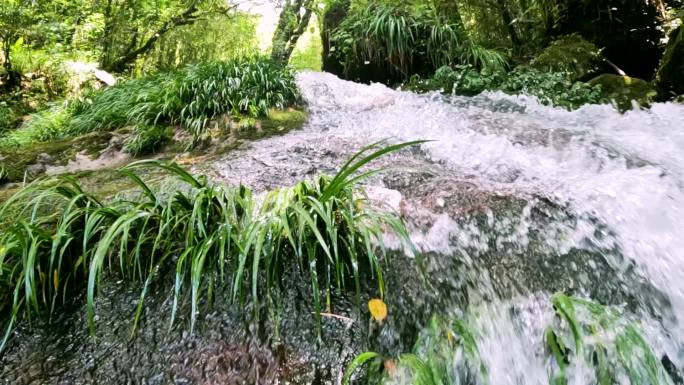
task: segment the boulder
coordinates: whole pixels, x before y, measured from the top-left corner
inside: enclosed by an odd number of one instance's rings
[[[621,110],[626,110],[632,108],[632,102],[635,101],[639,104],[645,106],[649,104],[657,94],[655,87],[650,83],[642,79],[612,74],[602,74],[589,81],[589,85],[599,85],[604,95],[615,102]]]
[[[595,73],[601,62],[601,54],[599,48],[594,44],[586,40],[578,34],[570,34],[555,40],[536,57],[530,63],[531,67],[537,69],[544,71],[557,72],[567,72],[571,74],[572,80],[576,81],[585,78],[589,75]]]
[[[681,25],[671,33],[665,51],[660,67],[657,74],[656,82],[662,97],[668,99],[674,96],[684,95],[684,29]]]
[[[96,63],[89,63],[74,61],[67,61],[64,65],[68,80],[66,86],[68,95],[77,95],[84,89],[98,89],[116,84],[116,78],[112,75],[99,69]]]

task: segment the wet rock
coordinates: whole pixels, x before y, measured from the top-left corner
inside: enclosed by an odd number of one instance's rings
[[[563,36],[555,40],[536,57],[531,61],[530,67],[544,71],[557,72],[569,72],[573,81],[580,80],[596,72],[601,62],[600,50],[595,44],[591,43],[578,34]]]
[[[45,153],[41,153],[37,155],[36,159],[37,163],[48,164],[52,162],[54,157],[49,154]]]
[[[26,167],[25,171],[28,176],[32,177],[36,177],[42,174],[46,171],[46,165],[43,163],[38,163],[36,164],[30,165]]]
[[[602,93],[617,104],[620,109],[624,110],[631,109],[634,103],[644,106],[648,106],[657,94],[656,90],[652,84],[644,80],[627,76],[623,76],[611,74],[603,74],[587,82],[590,84],[601,86]]]

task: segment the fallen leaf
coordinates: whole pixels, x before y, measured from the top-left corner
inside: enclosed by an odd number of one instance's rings
[[[386,318],[388,314],[388,310],[386,304],[380,299],[371,299],[368,303],[368,308],[370,312],[373,319],[378,322],[382,322]]]

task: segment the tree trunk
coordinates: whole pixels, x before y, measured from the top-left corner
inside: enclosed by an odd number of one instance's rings
[[[122,72],[134,61],[140,56],[150,51],[158,40],[165,34],[174,28],[185,25],[190,25],[199,19],[200,15],[197,14],[198,10],[194,1],[183,13],[171,19],[165,23],[149,38],[141,45],[136,49],[138,34],[134,33],[132,43],[125,51],[122,55],[115,59],[111,60],[106,56],[101,64],[102,69],[113,72]]]
[[[467,32],[460,13],[460,9],[457,0],[433,0],[433,3],[438,15],[442,17],[449,22],[456,25],[459,33],[464,41],[469,39]]]
[[[3,66],[7,74],[7,77],[3,85],[6,90],[11,90],[21,85],[21,74],[13,69],[11,58],[11,43],[14,39],[8,36],[3,38],[3,47],[2,47],[4,59]]]
[[[314,0],[287,0],[284,5],[272,41],[272,46],[271,59],[284,65],[288,63],[290,57],[296,46],[298,40],[305,31],[311,18],[314,4]]]
[[[519,49],[522,44],[521,40],[513,23],[510,11],[507,4],[506,0],[498,0],[498,7],[501,14],[502,19],[508,31],[511,42],[515,50]]]

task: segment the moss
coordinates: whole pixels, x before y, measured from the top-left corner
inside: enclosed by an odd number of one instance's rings
[[[590,85],[599,85],[605,97],[615,102],[621,110],[627,110],[632,108],[632,102],[634,101],[643,106],[648,106],[653,99],[658,94],[652,84],[642,79],[634,78],[627,76],[623,76],[611,74],[603,74],[589,81]]]
[[[78,153],[83,151],[90,156],[97,156],[107,145],[113,134],[105,132],[98,132],[71,139],[65,139],[34,143],[26,146],[8,147],[0,148],[0,167],[4,168],[6,175],[3,182],[14,182],[23,181],[25,177],[30,180],[43,173],[40,167],[35,167],[33,171],[28,170],[31,166],[40,164],[61,165],[67,164]]]
[[[597,46],[589,42],[577,34],[572,34],[560,38],[554,41],[535,58],[530,63],[531,67],[537,69],[552,72],[567,72],[571,74],[572,80],[579,80],[585,78],[595,72],[600,60],[600,51]]]
[[[0,183],[17,182],[23,181],[25,177],[30,180],[41,175],[46,170],[39,165],[64,165],[75,158],[76,154],[84,152],[91,157],[96,157],[109,145],[111,138],[115,135],[131,134],[131,129],[127,128],[113,132],[95,132],[71,139],[54,140],[50,142],[41,142],[23,146],[0,148],[0,168],[5,169],[5,175],[0,179]],[[296,109],[271,110],[267,118],[262,120],[244,119],[239,122],[225,121],[211,137],[207,147],[195,149],[197,153],[224,153],[236,148],[240,140],[254,140],[285,133],[291,130],[300,128],[306,123],[308,115],[305,111]],[[187,143],[174,141],[167,144],[161,152],[163,157],[172,157],[186,150]],[[230,130],[228,126],[240,126],[238,130]],[[107,172],[103,170],[94,173]]]
[[[308,118],[308,114],[302,110],[290,108],[286,110],[270,110],[266,119],[252,119],[246,118],[231,124],[239,129],[231,133],[233,139],[240,140],[254,140],[276,135],[283,134],[292,130],[301,128],[306,122]]]
[[[301,128],[306,122],[308,117],[307,113],[301,110],[293,109],[286,110],[271,110],[269,113],[268,118],[262,121],[262,130],[273,132],[286,132],[295,129]]]

